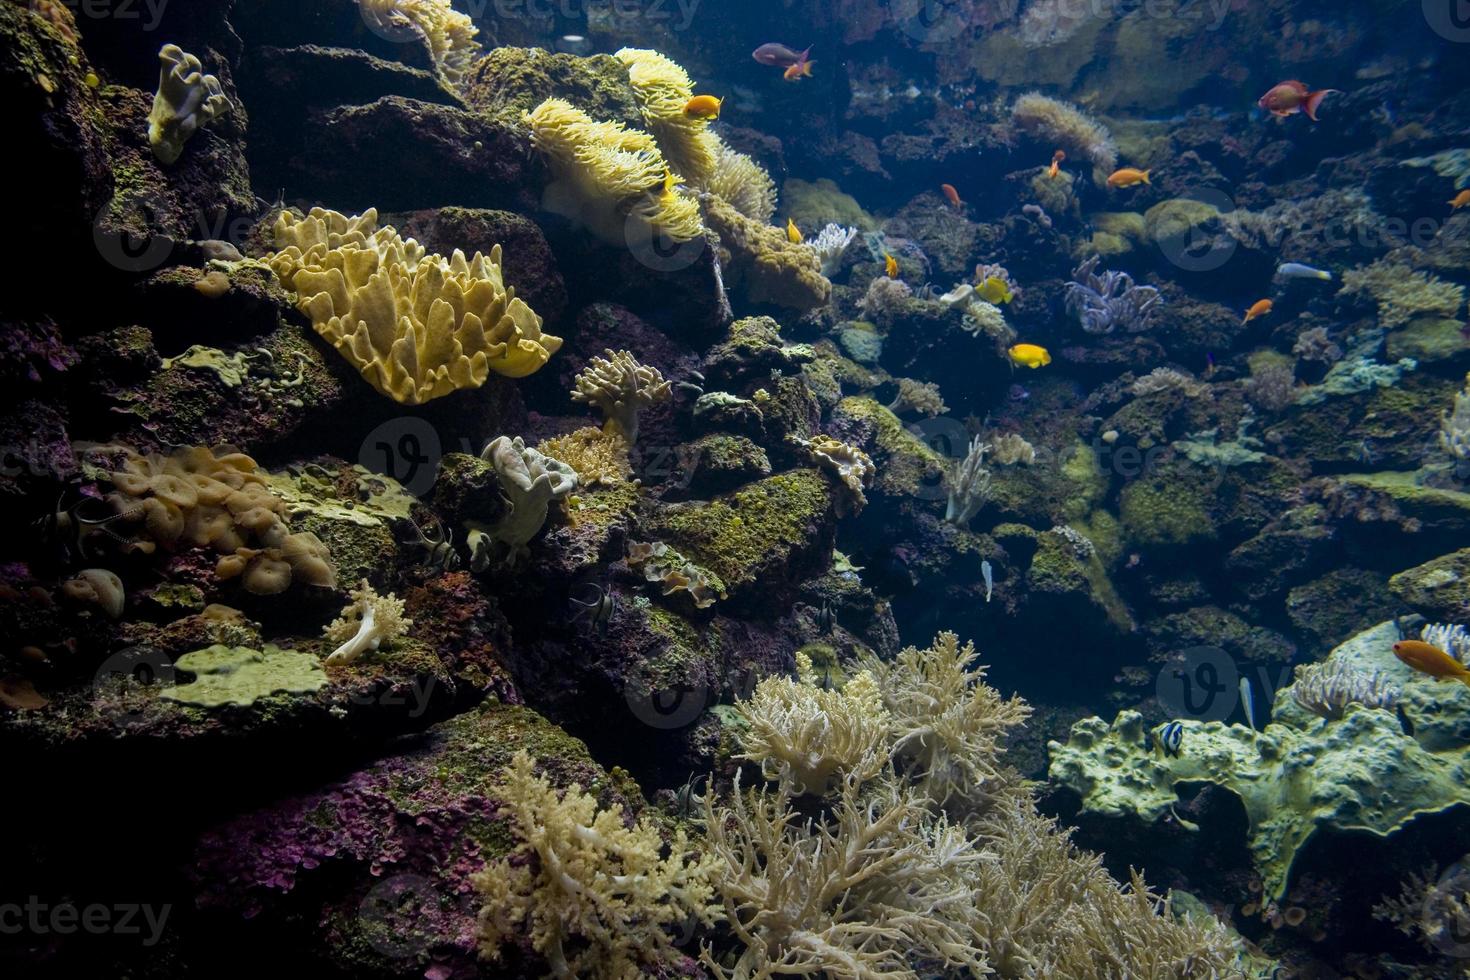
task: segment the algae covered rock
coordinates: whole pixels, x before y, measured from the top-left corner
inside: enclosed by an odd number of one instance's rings
[[[1470,804],[1470,747],[1460,726],[1470,712],[1470,688],[1457,684],[1440,684],[1398,662],[1391,650],[1399,635],[1394,624],[1385,622],[1336,648],[1328,659],[1356,671],[1375,671],[1401,691],[1399,706],[1416,723],[1411,736],[1393,711],[1351,703],[1341,719],[1320,718],[1294,702],[1291,686],[1276,692],[1276,714],[1261,732],[1216,721],[1179,720],[1184,733],[1177,754],[1165,753],[1156,730],[1148,731],[1138,711],[1124,711],[1110,724],[1095,716],[1076,723],[1067,743],[1051,742],[1050,778],[1078,793],[1085,811],[1154,823],[1171,815],[1183,784],[1212,783],[1240,798],[1249,821],[1247,842],[1269,898],[1278,899],[1288,888],[1298,853],[1313,835],[1324,831],[1369,833],[1383,838],[1392,835],[1418,816]]]
[[[178,672],[196,675],[194,681],[172,687],[162,692],[161,698],[195,706],[211,708],[225,705],[248,706],[273,693],[309,693],[324,687],[328,680],[318,657],[266,644],[261,650],[217,645],[183,655],[173,665]]]
[[[1449,622],[1470,622],[1470,547],[1447,554],[1393,575],[1387,582],[1392,594],[1409,606],[1432,621]]]

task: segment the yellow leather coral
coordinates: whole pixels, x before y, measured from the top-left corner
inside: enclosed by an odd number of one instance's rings
[[[468,260],[459,249],[449,258],[429,253],[413,239],[403,239],[391,225],[378,229],[375,209],[353,218],[317,207],[303,220],[283,210],[273,229],[278,250],[266,260],[319,332],[380,392],[403,404],[420,404],[462,388],[478,388],[492,371],[516,379],[534,373],[561,347],[561,338],[541,332],[542,320],[503,283],[498,244],[487,257],[477,252]]]
[[[699,237],[704,231],[697,202],[676,187],[682,178],[669,166],[652,135],[609,121],[596,121],[563,99],[551,98],[526,115],[534,146],[547,158],[557,179],[547,190],[544,207],[585,223],[596,235],[613,244],[627,244],[627,217],[634,215],[671,240],[681,242]]]
[[[718,146],[715,168],[705,188],[722,199],[746,217],[763,224],[768,223],[775,211],[777,199],[776,187],[767,172],[749,156],[732,149],[716,138]]]
[[[417,30],[425,38],[435,63],[446,80],[457,86],[483,52],[475,38],[478,31],[470,17],[455,10],[449,0],[359,0],[359,7],[364,18],[379,31]]]

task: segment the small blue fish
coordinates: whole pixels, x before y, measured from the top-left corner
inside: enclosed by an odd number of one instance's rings
[[[1301,263],[1289,262],[1279,265],[1275,274],[1276,278],[1284,280],[1297,279],[1317,279],[1331,282],[1333,278],[1331,271],[1321,270]]]
[[[1247,677],[1242,676],[1239,681],[1239,688],[1243,710],[1248,725],[1254,732],[1257,728],[1252,688]]]
[[[1159,733],[1159,743],[1165,753],[1169,755],[1178,756],[1181,748],[1183,736],[1183,728],[1181,722],[1173,721],[1164,726]]]

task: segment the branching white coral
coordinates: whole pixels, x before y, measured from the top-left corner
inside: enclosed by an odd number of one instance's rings
[[[844,252],[857,234],[856,227],[846,227],[833,223],[829,223],[814,237],[807,242],[816,253],[821,266],[821,273],[829,278],[839,270]]]
[[[224,94],[219,80],[213,75],[205,74],[200,60],[172,43],[161,48],[159,56],[162,65],[159,85],[148,121],[149,142],[157,159],[165,164],[173,164],[179,159],[187,142],[199,129],[232,110],[235,106]]]
[[[595,405],[605,415],[605,428],[617,432],[631,445],[636,442],[638,430],[638,414],[641,409],[668,399],[673,388],[657,368],[639,363],[630,352],[607,349],[604,357],[593,357],[586,368],[577,375],[571,396],[574,401]]]
[[[955,466],[948,479],[948,498],[945,521],[964,528],[990,497],[991,473],[984,465],[985,454],[992,448],[977,435],[970,446],[966,458]]]
[[[642,818],[630,827],[620,810],[598,808],[596,800],[574,783],[560,799],[548,779],[535,774],[533,758],[519,750],[506,771],[499,791],[519,841],[511,855],[493,862],[471,879],[485,900],[479,915],[479,947],[484,958],[499,959],[502,946],[528,932],[532,947],[547,960],[553,977],[623,978],[649,974],[680,957],[670,932],[692,919],[712,925],[718,908],[711,902],[717,858],[700,852],[681,828],[666,846],[655,824]]]
[[[805,662],[808,679],[798,680],[777,676],[763,678],[750,698],[736,707],[748,728],[741,737],[745,752],[739,757],[759,763],[764,777],[777,782],[790,795],[823,795],[849,773],[859,773],[864,780],[874,777],[887,763],[888,720],[870,675],[865,672],[855,677],[840,691],[822,689],[810,681],[810,661]]]
[[[343,665],[354,662],[367,652],[379,649],[381,645],[404,635],[414,621],[404,616],[404,603],[392,593],[382,597],[365,579],[349,593],[353,601],[344,609],[339,617],[326,627],[323,634],[326,639],[340,645],[326,658],[326,664]]]

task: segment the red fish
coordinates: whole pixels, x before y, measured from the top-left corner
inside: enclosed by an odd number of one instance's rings
[[[951,184],[943,183],[940,188],[945,197],[950,204],[957,209],[963,209],[963,203],[959,196],[957,191]]]
[[[1289,80],[1281,83],[1273,87],[1258,100],[1258,106],[1279,117],[1287,117],[1303,110],[1312,121],[1317,121],[1316,111],[1327,94],[1340,92],[1339,90],[1327,89],[1312,91],[1301,81]]]
[[[785,68],[798,63],[806,59],[810,51],[810,47],[799,53],[784,45],[777,43],[769,43],[759,46],[752,54],[753,59],[764,65]]]

